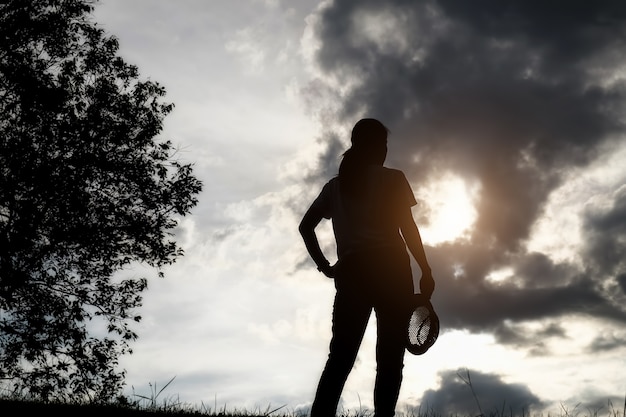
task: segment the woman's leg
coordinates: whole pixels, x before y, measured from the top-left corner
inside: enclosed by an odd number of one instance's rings
[[[408,321],[409,314],[403,312],[396,308],[384,308],[390,306],[382,306],[376,309],[377,323],[377,336],[376,355],[377,367],[374,391],[374,399],[375,417],[390,417],[394,416],[402,380],[403,363],[405,351],[406,326],[402,324]]]
[[[371,312],[372,306],[367,300],[348,291],[338,290],[335,298],[333,312],[332,337],[330,344],[329,356],[319,382],[315,398],[311,410],[311,417],[331,417],[335,416],[336,411],[343,387],[355,361]]]
[[[413,282],[409,260],[405,253],[400,252],[385,255],[382,260],[377,283],[378,288],[374,296],[374,307],[377,319],[377,340],[376,353],[377,369],[374,393],[375,417],[389,417],[394,416],[402,379],[403,364],[406,346],[407,329],[411,312],[411,302],[413,291]]]

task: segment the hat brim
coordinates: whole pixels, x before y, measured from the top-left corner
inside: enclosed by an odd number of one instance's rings
[[[417,355],[421,355],[427,352],[434,344],[438,338],[440,325],[438,317],[430,301],[425,297],[420,294],[416,294],[407,330],[407,338],[406,349],[412,354]]]

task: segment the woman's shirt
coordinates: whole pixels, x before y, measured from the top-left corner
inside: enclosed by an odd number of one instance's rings
[[[400,234],[399,227],[400,211],[416,204],[415,197],[403,172],[398,170],[376,165],[370,165],[362,178],[364,189],[356,196],[350,196],[343,191],[338,177],[331,179],[323,188],[320,194],[312,204],[326,219],[332,219],[333,229],[336,241],[338,258],[342,259],[346,255],[374,249],[405,248],[405,243]]]

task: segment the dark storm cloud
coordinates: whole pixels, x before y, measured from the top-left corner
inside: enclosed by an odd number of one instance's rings
[[[443,325],[458,328],[469,328],[477,331],[486,330],[495,330],[504,321],[531,321],[549,317],[583,315],[603,317],[626,322],[626,316],[620,308],[612,304],[595,291],[593,281],[582,278],[565,286],[549,288],[521,288],[509,283],[496,286],[484,285],[478,288],[474,288],[466,282],[458,281],[448,288],[449,292],[434,299]],[[442,294],[447,290],[439,288]]]
[[[521,384],[507,384],[497,375],[459,369],[444,371],[439,374],[441,381],[440,387],[436,390],[428,390],[423,394],[419,408],[428,414],[432,411],[434,415],[512,415],[531,414],[532,410],[536,410],[544,406],[543,402],[525,386]]]
[[[495,25],[489,32],[480,24],[493,12],[493,21],[499,21],[504,12],[493,3],[485,3],[478,20],[473,15],[457,18],[465,9],[455,3],[337,1],[324,12],[320,32],[323,42],[318,57],[322,69],[340,78],[356,77],[361,83],[349,93],[339,116],[346,123],[351,123],[364,113],[379,117],[393,129],[390,160],[419,178],[429,179],[442,170],[452,170],[469,180],[478,181],[482,187],[475,238],[482,241],[495,239],[495,243],[503,250],[513,249],[529,234],[529,228],[550,191],[558,184],[559,174],[563,168],[587,163],[595,154],[595,146],[608,135],[622,129],[622,124],[613,117],[622,97],[620,91],[607,90],[591,84],[585,63],[590,56],[576,54],[560,64],[561,55],[554,52],[561,44],[546,34],[545,38],[512,30],[516,26],[533,28],[544,23],[532,20],[542,13],[526,6],[521,8],[527,14],[518,18],[527,25]],[[579,36],[569,35],[569,49],[578,49],[580,45],[596,54],[605,49],[606,29],[584,36],[590,25],[581,24]],[[390,29],[402,45],[394,48],[392,34],[377,34],[366,19],[367,15],[390,19],[398,26]],[[574,29],[556,19],[552,24],[555,34]],[[414,156],[421,156],[420,164],[411,163]],[[455,11],[454,16],[445,15],[448,7]],[[596,50],[589,47],[594,38]]]
[[[602,334],[598,336],[593,340],[588,349],[590,353],[594,353],[611,350],[624,348],[623,347],[626,343],[626,335],[619,335],[612,333]]]
[[[626,274],[626,262],[624,256],[626,252],[626,184],[616,191],[613,196],[613,200],[608,207],[589,207],[585,214],[583,229],[585,238],[587,254],[586,258],[592,261],[596,273],[611,276],[615,279],[620,291],[624,294],[624,274]]]
[[[620,52],[626,45],[626,1],[572,2],[485,1],[389,1],[337,0],[322,10],[316,31],[320,44],[316,57],[322,76],[350,86],[338,107],[336,122],[349,127],[362,116],[377,117],[392,129],[388,165],[402,168],[412,181],[426,184],[449,171],[479,186],[476,223],[469,241],[447,244],[427,249],[438,278],[435,301],[442,314],[442,325],[495,331],[503,342],[522,343],[524,336],[516,326],[504,328],[503,322],[556,318],[571,314],[588,314],[626,321],[624,313],[598,282],[610,278],[623,293],[624,275],[597,275],[597,270],[616,267],[626,234],[622,201],[618,197],[613,212],[589,214],[586,223],[590,240],[586,255],[594,259],[595,270],[582,270],[574,264],[554,264],[546,254],[525,253],[524,245],[549,196],[570,169],[585,167],[599,156],[601,147],[624,133],[622,113],[626,89],[623,82],[607,82],[626,61]],[[329,148],[321,159],[319,172],[335,174],[341,141],[336,136],[328,137]],[[491,272],[505,267],[513,269],[514,278],[498,284],[485,279]],[[605,229],[618,232],[609,236],[598,231]]]
[[[548,354],[549,350],[546,345],[546,340],[555,337],[562,338],[567,337],[566,333],[562,326],[556,323],[550,323],[542,326],[538,329],[532,329],[525,326],[519,325],[509,322],[503,322],[496,326],[494,330],[494,336],[499,343],[507,344],[523,348],[529,348],[530,354],[539,356]]]
[[[585,243],[584,256],[589,274],[602,280],[602,289],[605,299],[609,301],[616,306],[623,306],[626,302],[626,259],[624,255],[626,251],[626,185],[619,188],[612,196],[612,200],[601,206],[589,206],[585,212],[583,219],[583,238]]]
[[[429,248],[430,263],[434,271],[438,271],[438,280],[433,302],[440,317],[442,329],[465,328],[477,332],[492,332],[499,343],[528,348],[531,354],[550,353],[545,344],[549,338],[569,337],[559,325],[545,324],[538,329],[514,323],[548,320],[552,323],[566,321],[575,316],[599,317],[618,322],[626,322],[626,314],[620,304],[615,301],[615,297],[605,293],[600,289],[596,280],[573,266],[565,264],[555,264],[543,255],[535,253],[505,256],[496,251],[459,243]],[[496,269],[504,266],[510,267],[513,278],[498,282],[492,282],[484,278],[492,267]]]

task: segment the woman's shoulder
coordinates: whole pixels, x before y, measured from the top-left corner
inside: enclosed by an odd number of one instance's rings
[[[370,167],[374,175],[379,175],[385,178],[396,179],[404,179],[405,175],[402,171],[398,169],[381,166],[376,166],[374,165]]]
[[[338,191],[339,183],[338,177],[333,177],[325,183],[323,187],[322,186],[321,194],[334,194]]]
[[[324,188],[331,189],[333,189],[337,187],[339,183],[339,180],[337,176],[335,176],[327,181],[327,182],[324,186]]]

